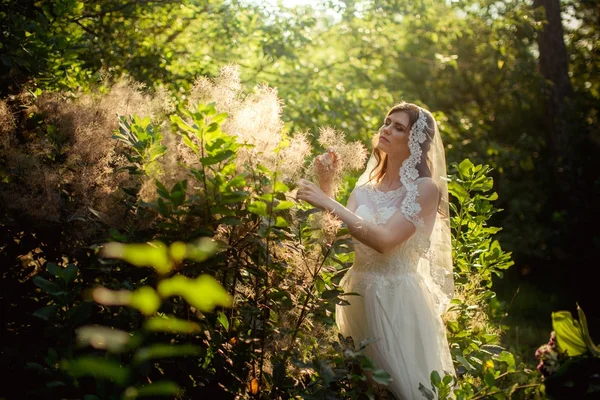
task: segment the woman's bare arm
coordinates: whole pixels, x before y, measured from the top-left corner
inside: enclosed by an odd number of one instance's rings
[[[349,198],[348,208],[327,196],[315,185],[309,182],[304,182],[303,191],[298,197],[318,207],[333,213],[343,221],[348,227],[352,236],[362,243],[381,253],[387,253],[411,237],[416,230],[415,225],[399,211],[394,214],[386,224],[382,225],[370,223],[354,213],[356,206],[355,199]],[[435,183],[429,179],[419,183],[419,202],[424,216],[436,209],[438,197],[438,189]]]

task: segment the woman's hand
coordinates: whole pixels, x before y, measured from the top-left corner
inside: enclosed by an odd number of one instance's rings
[[[316,174],[317,179],[320,187],[328,196],[332,197],[333,195],[335,180],[339,173],[341,166],[340,158],[333,148],[330,147],[327,152],[316,157],[314,161]]]
[[[315,158],[315,165],[318,178],[322,180],[332,179],[335,174],[337,173],[340,168],[340,157],[331,146],[327,151],[327,152],[320,155]]]
[[[320,176],[326,176],[334,174],[338,170],[340,169],[340,157],[336,151],[331,147],[327,149],[327,153],[324,153],[315,157],[315,164],[317,168],[317,174]]]
[[[299,200],[303,200],[314,206],[323,210],[327,210],[330,202],[331,202],[331,198],[324,193],[318,186],[311,182],[304,179],[301,179],[298,184],[297,199]]]

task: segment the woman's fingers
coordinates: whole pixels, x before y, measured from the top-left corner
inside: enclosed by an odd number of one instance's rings
[[[300,179],[298,182],[298,189],[296,197],[299,199],[307,199],[312,192],[312,189],[314,185],[313,183],[304,179]]]

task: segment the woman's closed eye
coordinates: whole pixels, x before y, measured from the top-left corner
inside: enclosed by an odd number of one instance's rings
[[[395,123],[397,124],[394,124],[393,128],[400,132],[402,132],[406,129],[405,128],[402,124]],[[391,125],[392,123],[393,122],[389,119],[386,119],[384,122],[384,127],[387,127]]]

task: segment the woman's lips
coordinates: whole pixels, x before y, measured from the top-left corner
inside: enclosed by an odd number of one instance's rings
[[[388,142],[389,144],[389,140],[388,140],[384,137],[380,136],[379,140],[380,139],[382,141]]]

